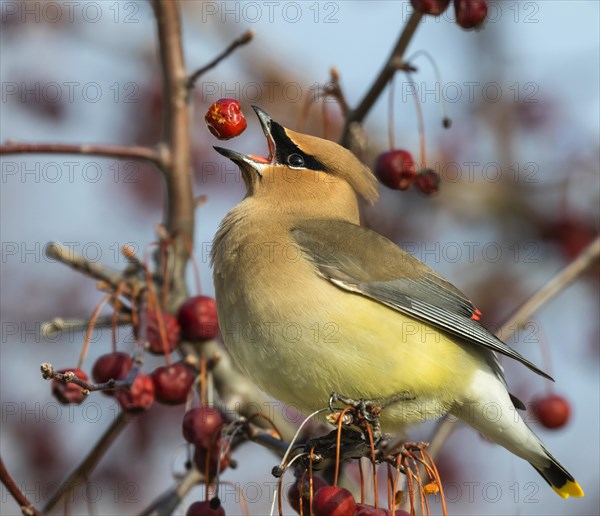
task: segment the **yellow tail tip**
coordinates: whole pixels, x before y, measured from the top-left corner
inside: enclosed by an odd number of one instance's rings
[[[560,496],[564,499],[566,499],[572,496],[577,498],[584,497],[584,492],[580,485],[575,481],[567,481],[566,484],[559,488],[552,486],[553,490]]]

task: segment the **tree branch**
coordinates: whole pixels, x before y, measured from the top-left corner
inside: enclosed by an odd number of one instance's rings
[[[216,66],[223,60],[229,56],[235,49],[248,43],[253,39],[255,33],[251,30],[248,30],[234,41],[219,55],[206,65],[193,73],[189,78],[187,82],[187,88],[190,89],[194,87],[195,83],[198,79],[200,77],[208,71]]]
[[[160,167],[162,163],[163,158],[160,152],[151,148],[139,146],[98,145],[90,144],[62,144],[44,143],[40,144],[28,143],[7,142],[6,144],[0,146],[0,155],[19,154],[25,153],[46,154],[67,154],[90,155],[109,158],[110,157],[122,159],[138,159],[147,160],[154,163]]]
[[[497,333],[498,337],[503,340],[510,338],[518,329],[522,329],[525,326],[532,314],[536,312],[543,305],[581,276],[585,271],[597,261],[600,256],[600,236],[581,252],[581,253],[576,259],[567,266],[558,274],[535,293],[504,323]]]
[[[7,489],[11,495],[19,505],[24,516],[41,516],[41,512],[33,506],[33,505],[19,488],[7,470],[1,456],[0,459],[0,480]]]
[[[528,322],[529,317],[556,295],[571,284],[600,258],[600,236],[590,244],[578,257],[528,299],[502,326],[497,333],[498,337],[505,341]],[[436,457],[443,445],[456,427],[456,423],[444,418],[438,424],[430,441],[429,453],[432,457]]]
[[[48,339],[65,332],[78,331],[83,331],[87,329],[90,323],[90,319],[64,319],[57,317],[49,321],[47,321],[41,324],[40,333],[42,336]],[[102,316],[97,317],[94,324],[95,328],[111,328],[114,322],[117,325],[128,325],[132,324],[132,316],[128,313],[119,312],[114,320],[114,315]]]
[[[357,107],[349,112],[346,118],[340,144],[348,148],[352,148],[352,125],[356,123],[361,124],[364,119],[375,103],[396,71],[409,44],[420,22],[423,14],[414,10],[409,19],[404,27],[396,44],[385,64],[369,89]]]
[[[89,478],[93,470],[118,436],[132,418],[133,416],[123,410],[104,433],[89,453],[79,465],[61,485],[55,494],[46,504],[43,511],[45,513],[51,512],[71,491],[79,486]]]
[[[185,277],[186,267],[193,244],[195,207],[192,186],[189,114],[187,104],[187,76],[184,62],[181,37],[179,2],[171,0],[154,0],[153,5],[157,22],[160,57],[165,102],[164,115],[164,140],[169,152],[169,159],[165,162],[164,172],[167,192],[164,221],[164,225],[173,240],[174,255],[171,285],[164,285],[170,291],[168,311],[174,312],[187,296]]]
[[[46,248],[46,254],[48,258],[56,260],[74,269],[83,274],[107,283],[116,289],[119,283],[123,279],[121,272],[106,267],[100,264],[89,261],[82,256],[70,250],[66,247],[58,243],[52,242]]]
[[[190,490],[199,483],[203,481],[203,475],[193,466],[174,486],[154,500],[149,506],[140,513],[141,516],[162,516],[172,514],[181,503]]]

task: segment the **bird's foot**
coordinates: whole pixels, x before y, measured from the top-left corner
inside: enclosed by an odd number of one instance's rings
[[[333,414],[345,410],[333,407],[338,402],[344,404],[346,408],[351,407],[344,414],[345,419],[344,423],[349,425],[352,424],[359,426],[364,431],[367,429],[365,423],[370,424],[372,428],[372,438],[375,444],[380,440],[382,435],[381,430],[380,419],[381,408],[377,401],[362,399],[357,400],[334,392],[330,395],[329,402],[329,407]]]
[[[373,437],[375,444],[379,441],[382,435],[380,421],[380,416],[384,408],[400,402],[413,400],[416,398],[407,392],[402,392],[386,398],[370,400],[362,398],[357,400],[334,392],[330,395],[328,405],[332,413],[339,412],[344,409],[335,408],[334,405],[339,402],[353,409],[344,415],[349,419],[343,423],[350,424],[355,424],[364,429],[364,422],[368,423],[372,425]]]

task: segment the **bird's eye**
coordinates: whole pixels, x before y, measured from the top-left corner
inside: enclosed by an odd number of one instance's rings
[[[300,167],[304,166],[304,159],[301,155],[297,154],[292,154],[288,157],[287,161],[288,165],[292,166],[293,167]]]

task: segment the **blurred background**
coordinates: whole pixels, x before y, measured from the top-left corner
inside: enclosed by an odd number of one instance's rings
[[[364,222],[395,241],[463,289],[484,313],[483,323],[497,328],[520,304],[580,253],[599,233],[599,5],[598,1],[492,2],[484,31],[464,31],[455,24],[452,8],[440,18],[424,17],[407,54],[427,49],[442,71],[443,83],[438,83],[429,62],[421,57],[414,59],[416,88],[424,110],[428,165],[441,174],[441,191],[435,196],[381,189],[381,201],[364,211]],[[71,331],[51,340],[40,337],[40,324],[55,317],[88,318],[101,297],[92,281],[45,257],[44,247],[48,241],[61,241],[90,260],[118,268],[125,264],[118,248],[129,242],[141,251],[155,238],[154,227],[161,219],[163,188],[159,174],[147,163],[62,155],[7,155],[1,159],[1,439],[0,450],[9,470],[32,502],[41,507],[119,412],[115,400],[97,393],[78,406],[59,406],[38,369],[43,361],[61,368],[75,366],[84,336]],[[336,102],[314,102],[314,86],[328,81],[330,67],[337,67],[348,103],[356,105],[383,64],[411,10],[408,2],[204,2],[188,0],[182,3],[184,50],[189,72],[203,66],[245,30],[254,29],[256,39],[200,79],[193,95],[193,170],[196,194],[208,197],[197,213],[195,253],[201,269],[202,292],[213,294],[208,257],[210,242],[222,217],[245,193],[237,170],[211,149],[217,142],[205,128],[203,117],[210,104],[222,97],[237,97],[248,116],[249,130],[228,146],[245,153],[266,154],[266,144],[249,105],[258,104],[285,126],[296,128],[303,108],[310,107],[304,132],[339,139],[342,119]],[[1,140],[73,143],[155,144],[160,137],[162,96],[154,19],[148,2],[26,2],[0,1]],[[519,352],[548,369],[558,381],[551,387],[519,364],[503,361],[512,391],[526,402],[553,389],[569,401],[573,417],[563,429],[549,430],[528,419],[551,451],[569,468],[587,493],[585,499],[560,501],[529,465],[463,427],[454,433],[438,460],[451,514],[598,514],[599,508],[599,269],[597,265],[543,308],[510,342]],[[95,471],[89,485],[76,489],[69,508],[75,513],[136,514],[173,482],[173,472],[181,471],[184,457],[180,423],[184,408],[156,405],[129,427]],[[267,514],[274,485],[270,472],[278,460],[257,445],[246,444],[234,453],[239,467],[224,474],[248,500],[250,514]],[[411,86],[401,74],[396,76],[393,120],[397,146],[418,156],[419,140]],[[388,149],[388,99],[385,93],[364,122],[369,145],[362,158],[371,166],[379,153]],[[84,368],[89,371],[96,357],[110,350],[110,331],[97,331]],[[228,514],[242,514],[233,486],[222,497]],[[3,487],[1,514],[19,514],[18,507]],[[119,330],[119,348],[129,352],[134,344],[126,329]],[[453,126],[442,129],[440,107],[443,98]],[[411,437],[426,440],[430,426],[413,430]],[[204,493],[197,487],[178,512]],[[547,345],[550,365],[541,353]]]

